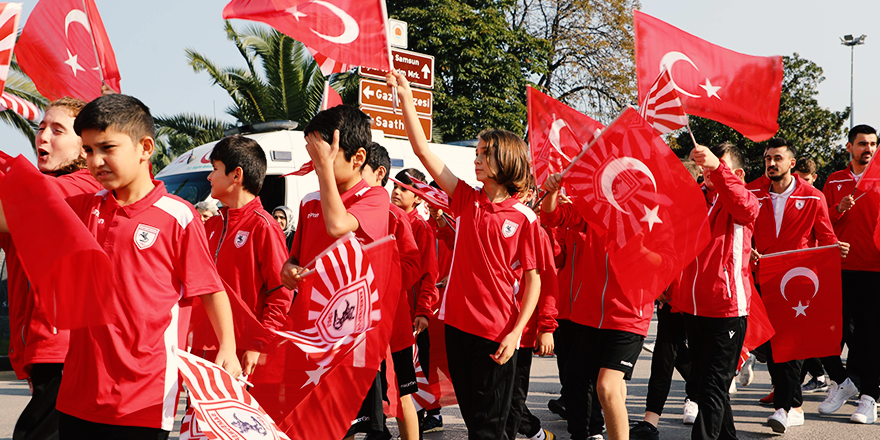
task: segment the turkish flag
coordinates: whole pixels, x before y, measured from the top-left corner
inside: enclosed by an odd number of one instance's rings
[[[562,172],[581,151],[605,126],[574,109],[531,87],[527,87],[528,131],[531,161],[538,188],[541,188],[548,175]]]
[[[120,75],[113,50],[97,8],[93,0],[40,0],[29,16],[15,49],[17,63],[33,81],[39,92],[51,101],[68,96],[90,101],[100,96],[103,83],[120,93]]]
[[[656,134],[653,128],[630,106],[603,131],[597,142],[572,167],[565,177],[564,184],[576,207],[585,220],[604,233],[610,263],[624,292],[637,303],[654,300],[697,255],[709,241],[708,229],[704,224],[707,217],[705,198],[692,177],[672,151]]]
[[[305,345],[305,338],[299,338],[297,342],[267,348],[265,361],[250,379],[255,386],[250,391],[268,413],[291,438],[342,438],[356,416],[386,354],[391,333],[391,326],[399,297],[401,276],[397,249],[392,238],[387,237],[364,246],[364,264],[368,263],[378,289],[377,297],[359,295],[370,303],[372,320],[370,328],[348,346],[334,348],[319,353]],[[337,284],[333,269],[324,276],[317,270],[304,281],[312,284],[300,286],[297,301],[324,302],[328,308],[340,312],[335,314],[322,313],[310,305],[314,319],[311,325],[318,325],[319,317],[357,316],[360,311],[367,310],[364,304],[341,304],[338,294],[346,288]],[[307,323],[288,322],[284,330],[294,330],[302,337]],[[321,284],[334,285],[333,290],[312,288]],[[329,253],[340,259],[345,251],[338,249]],[[328,292],[334,294],[328,301],[322,298]],[[331,319],[327,324],[333,326],[335,320]],[[325,344],[312,344],[319,348]]]
[[[783,74],[782,58],[778,56],[762,57],[741,54],[710,43],[635,9],[634,19],[635,45],[639,98],[642,103],[660,72],[665,68],[670,72],[674,87],[681,99],[685,112],[717,121],[733,128],[751,140],[759,142],[771,138],[778,130],[778,116]]]
[[[770,321],[777,331],[771,340],[774,361],[780,362],[837,355],[841,354],[842,320],[841,263],[840,251],[837,244],[804,250],[765,255],[759,261],[759,281],[762,296]]]
[[[760,295],[752,295],[749,307],[749,314],[747,317],[747,327],[742,350],[738,366],[739,369],[742,364],[748,357],[749,352],[759,347],[770,339],[776,333],[769,320],[766,309]]]
[[[231,0],[223,10],[223,19],[236,18],[264,22],[281,32],[299,41],[328,58],[342,64],[387,70],[391,68],[390,48],[386,31],[387,14],[382,0]]]
[[[112,323],[116,318],[119,298],[116,292],[115,269],[99,244],[66,202],[53,181],[42,174],[22,155],[5,162],[3,169],[5,175],[0,182],[0,199],[9,229],[25,273],[38,292],[37,300],[41,309],[56,311],[52,325],[58,328],[69,329]]]

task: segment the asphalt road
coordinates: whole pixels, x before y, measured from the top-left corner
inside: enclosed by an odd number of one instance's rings
[[[791,428],[783,437],[787,439],[880,439],[880,423],[872,425],[858,425],[849,422],[849,417],[856,408],[856,403],[851,401],[831,417],[819,417],[817,407],[824,397],[824,393],[805,395],[806,422],[804,426]],[[731,398],[739,439],[763,439],[776,436],[765,423],[767,417],[774,411],[770,408],[760,406],[757,401],[771,390],[766,364],[757,364],[755,382],[750,387],[741,387]],[[566,423],[547,409],[548,399],[558,398],[559,388],[555,358],[535,358],[532,368],[530,392],[527,403],[531,411],[542,420],[544,427],[556,434],[559,439],[568,439]],[[29,392],[26,382],[16,381],[12,372],[0,372],[0,439],[10,439],[17,418],[29,399]],[[681,424],[684,395],[684,383],[676,373],[665,411],[660,421],[661,439],[685,439],[690,437],[690,427]],[[651,354],[643,350],[636,367],[632,381],[629,382],[627,404],[630,420],[641,420],[644,413],[645,398],[650,370]],[[457,406],[442,410],[445,431],[438,433],[425,434],[425,440],[450,440],[467,439],[467,434]],[[654,322],[647,341],[652,343],[654,335]],[[389,422],[392,431],[396,432],[393,422]]]

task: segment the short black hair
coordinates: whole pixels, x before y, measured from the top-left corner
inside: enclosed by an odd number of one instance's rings
[[[744,169],[747,164],[746,159],[740,149],[735,145],[729,142],[723,142],[711,148],[710,149],[715,156],[720,160],[726,153],[729,156],[732,169]]]
[[[379,144],[374,142],[371,142],[367,149],[370,153],[368,156],[367,164],[375,171],[382,167],[386,168],[386,172],[381,183],[383,187],[387,184],[390,176],[391,160],[386,148]]]
[[[413,168],[408,168],[400,171],[395,177],[398,181],[408,185],[413,185],[412,179],[408,176],[411,176],[423,182],[426,180],[424,173],[417,169]]]
[[[858,134],[864,134],[868,135],[872,134],[876,135],[877,134],[876,130],[872,127],[868,125],[864,124],[860,124],[851,128],[848,134],[848,142],[852,144],[855,140]]]
[[[804,158],[802,159],[798,159],[795,167],[794,171],[810,175],[817,174],[817,166],[814,160],[810,158]]]
[[[796,158],[798,154],[798,151],[796,147],[790,143],[787,139],[779,137],[775,137],[768,140],[766,145],[765,152],[772,148],[781,148],[785,147],[792,155],[792,157]]]
[[[367,151],[367,162],[369,164],[370,146],[372,142],[371,125],[371,118],[365,113],[354,107],[346,105],[339,105],[320,112],[314,116],[304,129],[304,133],[307,137],[310,133],[319,132],[326,142],[332,143],[334,130],[339,130],[339,146],[346,160],[350,162],[355,153],[362,147]]]
[[[97,130],[103,132],[111,129],[128,135],[135,143],[146,137],[156,138],[156,127],[148,107],[138,99],[128,95],[120,94],[108,94],[100,97],[86,104],[79,113],[74,122],[74,130],[80,137],[84,130]]]
[[[210,155],[210,160],[223,162],[227,176],[237,168],[241,167],[243,174],[242,188],[252,194],[259,195],[267,168],[267,161],[265,153],[259,144],[254,140],[241,135],[232,135],[221,139],[215,146]]]

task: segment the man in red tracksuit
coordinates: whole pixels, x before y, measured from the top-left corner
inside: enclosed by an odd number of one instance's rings
[[[759,208],[756,198],[744,185],[744,158],[738,148],[725,142],[712,149],[698,145],[693,149],[693,160],[703,171],[709,215],[704,227],[709,228],[711,242],[682,273],[681,294],[676,296],[676,307],[683,311],[692,363],[691,380],[697,381],[699,412],[692,430],[692,439],[736,439],[736,432],[729,400],[728,390],[735,373],[737,362],[744,340],[751,290],[749,262],[753,227]]]
[[[755,223],[753,260],[760,271],[760,257],[765,254],[837,244],[838,240],[832,228],[825,199],[821,192],[793,173],[797,155],[796,147],[783,138],[773,138],[768,141],[764,154],[765,173],[769,180],[763,182],[757,181],[749,185],[749,189],[758,199],[759,213]],[[777,364],[773,359],[773,339],[770,340],[768,355],[768,368],[774,383],[774,414],[767,419],[774,432],[785,433],[788,427],[801,425],[805,422],[802,407],[801,376],[802,360],[794,360]],[[840,242],[841,252],[844,257],[849,248],[848,244]]]
[[[852,158],[848,167],[829,176],[823,189],[834,231],[839,239],[852,245],[850,254],[842,262],[843,340],[849,347],[849,356],[845,370],[839,357],[823,358],[823,363],[833,383],[825,400],[819,407],[820,414],[830,414],[836,411],[850,398],[859,392],[850,377],[855,376],[859,377],[861,394],[858,408],[850,420],[857,423],[874,423],[876,416],[876,401],[880,396],[880,347],[876,333],[877,311],[880,307],[880,295],[875,294],[880,281],[880,252],[871,238],[878,224],[878,211],[880,207],[880,195],[872,182],[859,188],[854,197],[853,192],[876,151],[878,138],[875,129],[866,125],[857,125],[850,130],[847,146]]]

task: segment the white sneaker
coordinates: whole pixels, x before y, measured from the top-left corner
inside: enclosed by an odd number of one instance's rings
[[[800,426],[804,425],[805,417],[803,411],[798,411],[793,408],[788,411],[788,426],[791,427],[796,426]]]
[[[771,427],[774,432],[781,433],[786,433],[788,426],[788,414],[784,409],[780,408],[775,411],[767,420],[767,424]]]
[[[697,403],[687,398],[684,405],[683,414],[683,423],[686,425],[693,425],[697,416],[699,412],[699,408]]]
[[[833,413],[840,409],[843,404],[849,399],[857,395],[859,391],[849,377],[843,383],[837,386],[833,386],[829,387],[829,393],[823,402],[819,406],[817,411],[821,414],[828,415]]]
[[[731,382],[729,389],[729,394],[733,394],[737,392],[736,382],[735,377]]]
[[[862,395],[859,401],[859,405],[855,413],[851,417],[851,422],[863,424],[872,424],[875,422],[877,415],[877,406],[875,400],[870,396],[866,395]]]
[[[739,374],[739,381],[742,386],[749,386],[753,382],[754,378],[754,367],[756,363],[756,358],[754,354],[750,354],[748,359],[744,362],[741,370]]]

